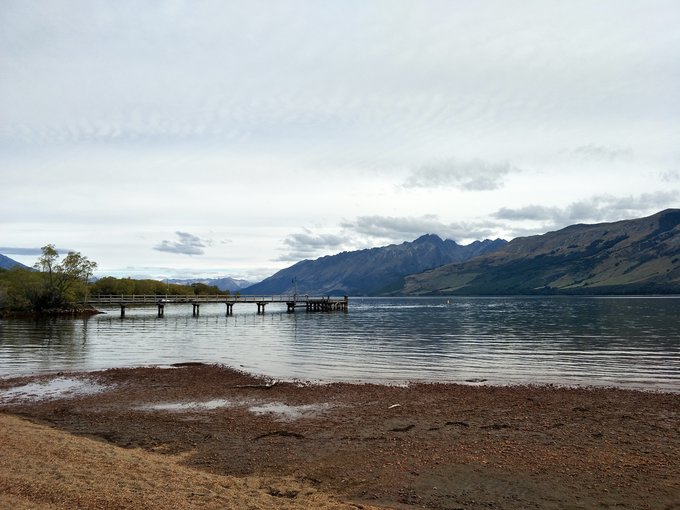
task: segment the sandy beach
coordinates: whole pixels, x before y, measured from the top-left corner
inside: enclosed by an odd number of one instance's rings
[[[533,387],[492,387],[480,385],[414,384],[404,387],[361,384],[316,384],[269,381],[220,366],[189,364],[177,367],[124,369],[0,380],[0,508],[393,508],[472,509],[581,508],[680,509],[680,394],[587,388]]]

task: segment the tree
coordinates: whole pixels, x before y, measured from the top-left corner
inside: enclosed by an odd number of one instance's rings
[[[47,244],[41,248],[42,254],[34,267],[42,273],[42,285],[29,294],[29,298],[35,310],[41,310],[73,306],[80,297],[86,298],[87,294],[88,281],[98,265],[78,252],[70,251],[59,264],[59,254],[53,244]]]
[[[196,295],[210,295],[221,294],[221,291],[215,286],[210,285],[203,283],[198,282],[196,283],[192,283],[190,286],[193,290]]]
[[[47,274],[48,286],[53,286],[53,274],[59,255],[54,245],[52,244],[47,244],[41,248],[42,254],[38,261],[34,266],[34,268]]]

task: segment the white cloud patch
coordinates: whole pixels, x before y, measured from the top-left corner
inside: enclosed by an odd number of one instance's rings
[[[403,188],[452,187],[467,191],[480,191],[495,190],[502,187],[507,176],[512,172],[520,171],[507,163],[488,162],[478,159],[466,161],[461,161],[454,159],[444,159],[426,163],[411,172],[403,184]]]
[[[178,231],[174,233],[178,236],[178,241],[172,241],[164,240],[158,245],[154,246],[154,250],[165,252],[188,255],[203,255],[205,246],[210,244],[209,242],[203,240],[197,236],[184,232]]]

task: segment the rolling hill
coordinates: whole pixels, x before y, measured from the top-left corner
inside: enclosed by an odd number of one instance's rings
[[[393,294],[416,295],[435,295],[458,294],[474,295],[535,294],[619,294],[680,293],[680,209],[669,209],[645,218],[589,225],[582,224],[570,226],[555,232],[515,239],[496,251],[463,263],[451,264],[407,277],[404,286]]]

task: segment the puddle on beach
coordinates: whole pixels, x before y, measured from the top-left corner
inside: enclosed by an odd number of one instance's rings
[[[95,394],[109,389],[109,386],[102,385],[94,382],[88,379],[82,379],[59,377],[43,382],[35,382],[12,388],[0,390],[0,403],[14,400],[29,401],[56,400],[54,399],[71,398]]]
[[[147,404],[136,407],[135,409],[149,411],[165,411],[180,412],[189,411],[212,410],[222,408],[234,407],[234,402],[224,399],[215,399],[204,402],[175,402],[169,403]]]
[[[293,406],[278,402],[265,402],[253,403],[253,401],[234,401],[223,399],[215,399],[210,401],[200,402],[196,401],[188,402],[178,402],[152,403],[136,406],[135,409],[144,411],[187,412],[207,411],[225,408],[243,407],[247,407],[249,411],[256,415],[263,415],[267,414],[274,415],[277,420],[284,421],[292,421],[303,418],[315,417],[331,407],[330,404],[317,404]]]
[[[293,421],[298,419],[314,417],[319,415],[331,407],[330,404],[315,404],[294,406],[290,406],[286,404],[277,402],[273,402],[256,405],[249,407],[249,411],[257,415],[272,414],[276,416],[282,421]]]

